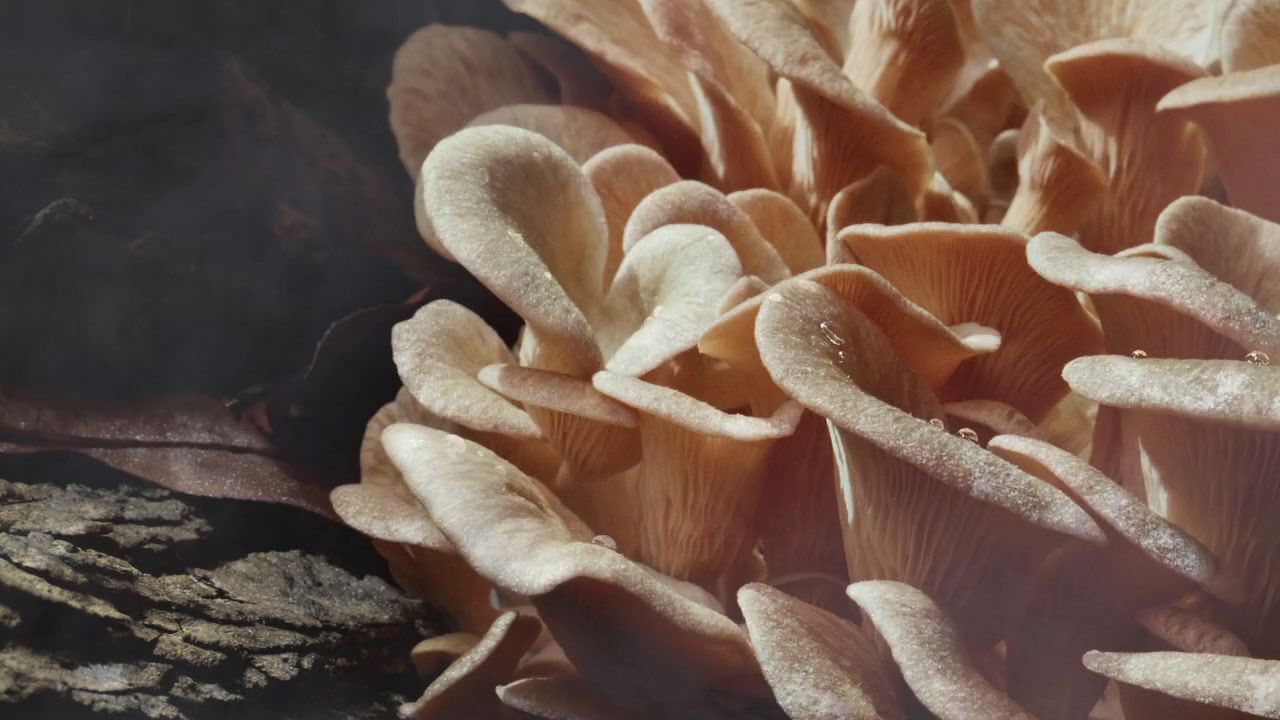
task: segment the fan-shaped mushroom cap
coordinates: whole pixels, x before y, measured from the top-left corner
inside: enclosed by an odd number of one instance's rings
[[[1049,121],[1039,111],[1032,111],[1018,136],[1017,153],[1017,188],[1001,223],[1029,235],[1045,231],[1072,233],[1094,212],[1106,190],[1106,179],[1097,165],[1082,154],[1049,125]]]
[[[1245,348],[1280,353],[1280,321],[1243,293],[1199,268],[1184,254],[1169,246],[1147,245],[1113,257],[1091,253],[1069,238],[1051,233],[1041,233],[1027,246],[1027,258],[1034,270],[1049,281],[1090,295],[1101,321],[1110,350],[1127,353],[1139,348],[1152,357],[1237,357],[1243,359]]]
[[[1037,276],[1026,260],[1027,237],[1000,226],[971,226],[935,223],[921,223],[895,227],[857,226],[844,229],[838,237],[858,261],[886,278],[905,295],[947,324],[974,322],[996,329],[1002,340],[998,351],[964,362],[940,392],[943,400],[988,399],[1006,402],[1037,423],[1068,392],[1060,377],[1061,367],[1072,358],[1100,351],[1100,338],[1093,323],[1071,293],[1054,287]]]
[[[512,44],[497,34],[479,28],[430,25],[412,34],[397,51],[392,66],[392,77],[387,93],[390,104],[390,124],[397,141],[402,162],[411,177],[416,177],[426,156],[438,142],[463,127],[476,116],[503,106],[519,103],[550,103],[556,100],[546,79]]]
[[[707,153],[708,167],[704,170],[724,190],[778,186],[765,134],[772,123],[775,106],[767,68],[755,55],[740,44],[702,0],[643,0],[641,4],[658,36],[676,50],[683,65],[689,70],[701,121],[701,138]]]
[[[1280,369],[1231,360],[1161,360],[1107,356],[1079,359],[1068,365],[1063,374],[1077,392],[1119,410],[1140,439],[1147,482],[1167,493],[1167,517],[1206,545],[1244,586],[1244,602],[1236,612],[1233,627],[1258,655],[1273,656],[1280,652],[1280,613],[1276,610],[1280,589],[1280,536],[1269,511],[1280,499],[1273,481],[1280,467]]]
[[[705,161],[697,132],[698,104],[686,70],[681,64],[676,50],[658,38],[639,3],[632,0],[606,0],[585,4],[554,0],[504,0],[504,4],[513,11],[529,15],[585,51],[625,97],[629,115],[640,116],[645,126],[662,142],[665,157],[678,159],[688,165],[677,168],[684,174],[696,172]]]
[[[883,163],[898,171],[911,188],[922,189],[932,172],[925,137],[857,89],[812,34],[803,15],[788,0],[708,0],[710,4],[736,38],[762,58],[785,81],[779,92],[780,116],[769,141],[777,154],[790,150],[789,194],[810,211],[811,217],[823,218],[831,196]]]
[[[870,637],[853,624],[830,613],[802,602],[766,585],[750,583],[739,590],[738,599],[754,649],[777,701],[793,720],[901,720],[906,717],[894,671]]]
[[[1222,19],[1221,36],[1221,58],[1223,71],[1228,74],[1280,63],[1280,8],[1271,0],[1232,0],[1227,7]]]
[[[1280,192],[1276,191],[1274,179],[1280,171],[1280,161],[1274,160],[1272,154],[1258,149],[1270,147],[1276,138],[1275,128],[1280,115],[1280,66],[1273,65],[1256,69],[1197,79],[1175,88],[1161,99],[1157,107],[1162,115],[1193,120],[1205,133],[1218,175],[1233,206],[1275,221],[1280,219]]]
[[[495,712],[500,705],[492,689],[514,676],[517,665],[537,637],[540,625],[535,618],[508,611],[496,619],[483,637],[457,659],[430,685],[419,699],[402,707],[400,715],[421,720],[461,720]]]
[[[1074,3],[1062,3],[1055,0],[1034,0],[1012,3],[1001,0],[972,0],[972,11],[985,42],[1017,86],[1028,107],[1042,100],[1049,102],[1050,116],[1058,120],[1068,112],[1062,90],[1056,86],[1045,61],[1057,53],[1100,40],[1115,38],[1133,38],[1165,49],[1191,61],[1208,63],[1215,53],[1214,43],[1216,3],[1193,0],[1085,0]]]
[[[1163,652],[1141,653],[1095,652],[1086,653],[1082,661],[1089,669],[1119,682],[1160,692],[1174,697],[1269,718],[1280,718],[1280,661],[1266,660],[1200,653]]]
[[[960,619],[962,628],[977,647],[994,641],[1016,595],[1018,575],[1064,535],[1100,542],[1103,536],[1086,514],[1063,494],[977,446],[929,423],[926,419],[940,417],[942,408],[927,387],[899,363],[887,337],[865,315],[828,289],[808,280],[794,280],[768,293],[755,327],[762,360],[776,383],[807,408],[831,420],[840,486],[841,508],[850,578],[896,578],[928,588]]]
[[[1171,246],[1185,253],[1203,269],[1251,298],[1268,313],[1280,315],[1280,225],[1202,197],[1187,197],[1174,202],[1161,213],[1156,230],[1157,242]]]
[[[753,189],[739,191],[731,194],[728,199],[750,218],[762,235],[777,251],[793,275],[818,267],[824,263],[823,244],[812,224],[801,209],[787,197],[775,191],[766,189]]]
[[[886,581],[868,581],[850,585],[848,591],[889,649],[903,677],[918,701],[940,720],[967,720],[971,718],[1000,718],[1008,720],[1033,720],[1031,716],[1006,696],[988,683],[972,662],[961,638],[945,611],[924,593],[906,584]]]
[[[849,21],[849,51],[845,57],[843,71],[857,85],[902,121],[918,127],[929,127],[965,62],[965,51],[951,4],[948,0],[889,0],[885,2],[855,3]]]
[[[1007,638],[1010,694],[1039,718],[1050,720],[1086,717],[1103,690],[1104,681],[1080,667],[1079,656],[1089,649],[1137,649],[1141,632],[1134,620],[1135,611],[1153,604],[1170,602],[1199,587],[1229,599],[1239,598],[1239,585],[1223,574],[1211,553],[1185,532],[1160,517],[1139,500],[1078,457],[1037,439],[1005,435],[994,438],[987,445],[994,453],[1062,489],[1087,510],[1109,536],[1109,546],[1064,548],[1039,568],[1032,599]]]
[[[847,263],[852,261],[844,245],[837,240],[839,231],[851,225],[865,224],[897,225],[915,222],[920,219],[916,204],[916,194],[897,173],[882,165],[867,176],[848,185],[833,197],[828,207],[826,218],[826,258],[828,264]]]
[[[551,140],[579,163],[584,163],[594,155],[610,147],[631,144],[637,141],[623,127],[606,115],[589,109],[564,105],[513,104],[501,106],[478,115],[469,121],[467,127],[501,125],[515,127],[534,132]]]
[[[1079,228],[1083,244],[1092,250],[1109,253],[1151,241],[1158,213],[1174,199],[1199,191],[1206,155],[1204,139],[1182,118],[1156,112],[1157,103],[1169,90],[1205,74],[1198,66],[1145,44],[1130,40],[1100,40],[1049,57],[1045,66],[1066,91],[1078,113],[1073,142],[1082,154],[1104,170],[1107,186],[1095,213]],[[1061,127],[1071,127],[1070,121],[1057,121]]]
[[[944,118],[935,125],[932,132],[931,148],[938,164],[938,170],[952,187],[964,194],[972,203],[979,203],[985,198],[987,190],[987,179],[986,156],[971,132],[965,125],[955,120]]]
[[[754,547],[756,539],[752,521],[760,495],[765,456],[773,442],[794,432],[801,410],[793,403],[782,404],[767,418],[727,413],[675,389],[604,371],[595,376],[592,383],[604,394],[638,411],[645,460],[636,470],[631,501],[640,529],[639,557],[664,573],[712,587],[717,578],[744,560]]]
[[[778,251],[762,235],[750,218],[719,191],[696,181],[680,181],[656,190],[641,201],[634,210],[624,229],[624,247],[627,251],[642,238],[662,226],[681,223],[701,225],[711,228],[726,237],[741,261],[744,274],[754,275],[769,283],[777,282],[791,274]]]
[[[591,322],[602,308],[603,273],[607,252],[607,228],[603,207],[574,159],[549,140],[532,132],[504,126],[469,128],[439,143],[423,165],[422,190],[430,220],[441,242],[462,265],[524,319],[537,340],[538,366],[584,377],[601,366],[600,354],[592,337]]]
[[[680,177],[667,161],[657,152],[644,146],[629,144],[604,149],[583,164],[583,171],[590,181],[603,206],[608,230],[609,246],[603,276],[607,286],[613,279],[622,260],[626,223],[635,209],[646,196],[660,188],[678,182]]]
[[[744,633],[725,616],[681,594],[656,574],[630,561],[605,545],[592,543],[593,532],[561,504],[550,491],[482,447],[442,432],[416,426],[396,425],[383,434],[388,453],[406,478],[406,482],[465,560],[500,589],[528,597],[573,665],[605,693],[634,707],[673,708],[701,696],[711,688],[744,687],[759,682],[758,669]],[[513,562],[512,547],[521,549],[519,561]]]

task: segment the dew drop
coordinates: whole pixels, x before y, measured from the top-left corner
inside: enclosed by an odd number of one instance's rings
[[[956,433],[958,437],[976,444],[979,442],[979,436],[973,429],[967,427],[963,428],[960,428]]]
[[[933,426],[940,429],[945,429],[945,424],[943,420],[938,418],[929,419],[929,423]]]
[[[776,292],[772,292],[766,297],[770,301],[778,301],[782,300],[782,295]]]
[[[1268,354],[1264,352],[1255,350],[1248,353],[1245,358],[1246,362],[1252,365],[1269,366],[1270,364],[1270,359]]]
[[[542,274],[545,279],[550,281],[554,281],[554,277],[550,271],[544,271]]]
[[[598,535],[592,538],[591,543],[604,547],[610,550],[617,551],[617,545],[615,540],[608,535],[603,535]]]
[[[1143,359],[1148,357],[1148,354],[1144,350],[1136,349],[1131,352],[1131,357],[1135,359]]]
[[[835,323],[825,320],[819,323],[819,327],[825,337],[832,345],[839,346],[845,345],[846,341],[840,335],[836,329]]]
[[[842,365],[846,365],[849,361],[849,357],[847,353],[843,350],[837,350],[837,362]]]

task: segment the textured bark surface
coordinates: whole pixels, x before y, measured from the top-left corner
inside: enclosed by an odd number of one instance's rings
[[[408,662],[408,651],[432,626],[423,608],[375,573],[383,567],[362,538],[305,512],[286,507],[183,496],[137,482],[81,458],[44,456],[0,461],[0,503],[0,716],[8,717],[297,718],[386,718],[425,687]]]

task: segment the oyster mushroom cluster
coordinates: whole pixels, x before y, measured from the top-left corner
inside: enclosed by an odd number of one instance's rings
[[[435,25],[412,34],[394,59],[389,118],[415,189],[418,231],[438,255],[463,267],[525,321],[513,347],[466,307],[435,300],[395,328],[391,344],[404,389],[368,423],[360,481],[332,493],[340,517],[371,538],[399,581],[450,616],[457,631],[421,642],[413,658],[432,683],[403,713],[416,718],[1039,718],[1043,720],[1280,717],[1280,367],[1280,152],[1280,3],[1275,0],[504,0],[551,32],[499,34]]]

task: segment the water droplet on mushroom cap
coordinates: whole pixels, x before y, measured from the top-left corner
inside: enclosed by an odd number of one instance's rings
[[[1248,353],[1245,357],[1245,361],[1250,364],[1255,365],[1270,366],[1270,359],[1268,354],[1264,352],[1255,350]]]
[[[838,332],[834,322],[825,320],[819,323],[819,327],[826,339],[833,345],[838,346],[842,346],[846,344],[845,340]]]
[[[956,432],[957,436],[965,440],[975,443],[975,444],[979,442],[979,437],[976,431],[970,428],[966,427],[965,428],[961,428]]]
[[[929,419],[929,423],[933,426],[940,429],[945,429],[945,423],[942,419],[938,418]]]
[[[1131,357],[1135,359],[1143,359],[1149,356],[1144,350],[1136,349],[1131,352]]]
[[[601,546],[611,550],[617,550],[617,545],[615,540],[608,535],[597,535],[590,540],[593,544]]]

